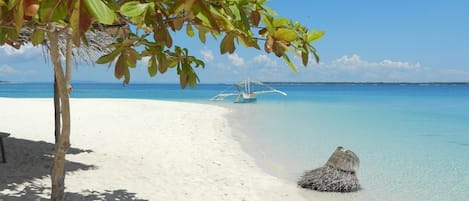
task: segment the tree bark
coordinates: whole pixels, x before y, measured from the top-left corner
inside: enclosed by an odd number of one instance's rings
[[[60,59],[60,55],[58,47],[58,40],[59,32],[55,31],[53,27],[52,31],[48,32],[48,38],[50,42],[50,54],[53,65],[54,66],[55,78],[57,82],[58,94],[60,101],[61,116],[62,122],[61,132],[58,138],[58,142],[56,144],[54,152],[53,151],[54,159],[51,175],[52,188],[51,199],[53,201],[64,201],[64,190],[65,170],[64,166],[66,153],[70,146],[70,132],[71,128],[69,94],[68,94],[66,81],[64,73]]]
[[[72,61],[72,30],[71,28],[67,28],[66,33],[66,53],[65,57],[66,57],[65,63],[66,61],[65,75],[65,79],[67,90],[68,93],[70,94],[72,90],[71,79]]]
[[[60,107],[60,101],[58,91],[57,83],[57,79],[55,79],[55,73],[54,76],[54,115],[55,129],[54,133],[55,137],[55,144],[57,144],[59,140],[61,125],[61,121],[60,112],[61,114]]]

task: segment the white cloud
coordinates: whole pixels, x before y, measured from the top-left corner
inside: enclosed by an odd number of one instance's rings
[[[17,72],[15,69],[8,65],[2,65],[0,68],[0,74],[13,74]]]
[[[42,53],[41,49],[39,47],[35,47],[30,44],[27,44],[18,49],[16,49],[8,45],[1,46],[0,49],[0,50],[4,52],[4,54],[12,56],[15,55],[20,55],[29,54],[34,53],[32,54],[38,53]]]
[[[3,53],[4,54],[9,55],[7,56],[15,55],[19,55],[24,54],[26,48],[24,48],[16,49],[8,45],[3,45],[5,46],[1,46],[0,49]]]
[[[414,64],[412,64],[408,62],[393,61],[389,60],[383,60],[380,64],[381,66],[390,67],[400,68],[409,69],[417,69],[421,67],[420,63],[418,62]]]
[[[245,63],[244,58],[241,57],[235,53],[234,54],[228,55],[228,59],[230,60],[232,64],[238,67],[243,66]]]
[[[345,55],[329,61],[323,61],[317,65],[315,62],[310,63],[308,68],[301,68],[301,63],[299,59],[296,64],[300,73],[294,76],[284,76],[284,80],[309,81],[341,81],[364,82],[369,82],[414,81],[430,80],[425,77],[430,74],[428,68],[428,67],[423,66],[418,62],[398,61],[387,59],[373,61],[364,59],[356,54],[351,55]],[[436,73],[433,69],[432,74]]]
[[[207,62],[210,62],[214,60],[214,55],[212,51],[210,50],[201,50],[200,53],[201,55],[203,60]]]
[[[410,70],[413,69],[417,69],[421,67],[420,63],[417,63],[419,62],[413,64],[408,62],[396,61],[385,59],[379,62],[372,62],[364,60],[362,60],[360,56],[356,54],[355,54],[351,56],[349,56],[345,55],[333,61],[332,64],[335,66],[340,66],[347,69],[351,69],[372,68],[389,68],[406,69]]]
[[[254,61],[255,63],[264,65],[270,67],[277,67],[279,66],[277,62],[271,58],[270,59],[267,55],[263,54],[261,55],[257,55],[259,56],[254,57]]]
[[[350,57],[345,55],[339,58],[332,62],[337,63],[345,65],[363,65],[367,63],[361,60],[360,56],[359,56],[355,54],[351,56]]]

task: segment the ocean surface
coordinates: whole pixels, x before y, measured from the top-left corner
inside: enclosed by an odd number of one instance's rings
[[[374,85],[356,84],[272,85],[273,87],[286,92],[289,96],[271,95],[260,95],[256,103],[248,104],[234,104],[229,100],[218,104],[207,100],[230,86],[226,84],[200,84],[194,89],[181,90],[178,84],[134,84],[124,87],[120,84],[74,83],[73,98],[131,98],[169,100],[214,104],[229,108],[233,111],[228,117],[235,133],[247,151],[255,157],[261,167],[271,174],[294,182],[304,171],[322,166],[337,146],[342,146],[355,152],[360,157],[360,167],[358,175],[362,188],[359,192],[347,194],[335,193],[313,193],[313,196],[326,200],[364,200],[395,201],[399,200],[418,201],[469,201],[469,85],[400,85],[378,84]],[[0,97],[18,97],[25,98],[52,97],[52,84],[44,83],[20,83],[16,84],[0,84]]]

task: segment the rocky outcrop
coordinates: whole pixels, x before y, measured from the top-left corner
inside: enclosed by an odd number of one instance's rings
[[[359,167],[359,159],[356,154],[349,150],[345,150],[343,147],[339,146],[330,157],[325,166],[309,171],[305,172],[298,182],[297,181],[298,185],[304,188],[320,191],[335,192],[350,192],[357,191],[360,185],[358,179],[356,175]]]

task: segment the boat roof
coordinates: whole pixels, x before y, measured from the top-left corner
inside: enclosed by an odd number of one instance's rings
[[[251,80],[249,81],[247,81],[251,84],[249,85],[254,85],[252,84],[257,85],[265,86],[267,85],[259,81],[255,81]],[[247,82],[245,81],[240,82],[233,84],[236,86],[243,87],[245,86]]]

